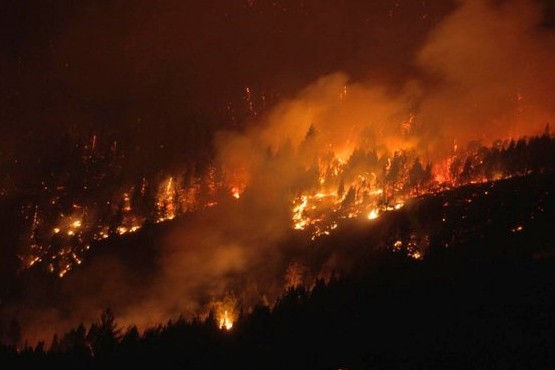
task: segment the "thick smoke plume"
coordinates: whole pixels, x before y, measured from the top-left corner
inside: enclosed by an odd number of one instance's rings
[[[555,101],[551,93],[555,80],[555,57],[553,32],[540,26],[543,21],[542,9],[536,3],[528,1],[463,1],[456,12],[447,17],[432,33],[428,42],[417,55],[417,63],[423,70],[437,79],[435,83],[428,84],[425,95],[419,104],[422,120],[430,125],[430,131],[439,132],[438,139],[455,139],[461,143],[471,140],[481,140],[488,144],[493,140],[539,133],[544,125],[554,119]]]
[[[388,86],[375,85],[372,81],[351,83],[347,75],[340,73],[324,76],[308,87],[295,98],[279,104],[263,122],[254,122],[245,134],[228,133],[220,135],[218,143],[222,160],[232,171],[239,169],[254,172],[265,165],[264,159],[268,151],[276,151],[289,146],[298,154],[293,163],[307,166],[314,157],[331,151],[345,161],[356,146],[389,152],[402,149],[417,149],[433,158],[436,149],[452,149],[453,142],[464,144],[471,140],[478,140],[489,146],[494,140],[539,133],[555,117],[555,100],[551,92],[555,82],[555,39],[552,30],[540,27],[543,20],[542,8],[538,4],[527,1],[513,1],[495,2],[483,0],[461,1],[458,8],[433,30],[424,46],[419,50],[413,62],[419,69],[418,76],[407,81],[401,91],[392,92]],[[316,137],[308,145],[306,135],[313,128]]]
[[[207,312],[214,303],[230,295],[247,306],[262,302],[271,302],[283,289],[295,263],[302,261],[306,251],[284,241],[291,236],[291,199],[301,191],[315,190],[318,161],[330,152],[343,161],[347,161],[355,148],[362,148],[389,155],[398,150],[414,150],[427,160],[438,161],[453,150],[453,143],[461,146],[475,139],[489,145],[494,140],[540,133],[545,125],[555,117],[555,96],[551,91],[555,85],[555,37],[552,30],[542,26],[543,14],[539,4],[528,1],[504,1],[469,0],[461,2],[431,33],[422,47],[407,64],[415,70],[400,88],[383,85],[375,81],[351,81],[346,73],[339,72],[323,76],[291,98],[281,101],[270,111],[245,124],[241,131],[219,131],[214,140],[218,161],[228,182],[242,191],[240,200],[230,201],[186,218],[170,228],[160,247],[154,273],[144,280],[128,278],[133,273],[113,260],[100,259],[63,282],[67,300],[62,310],[53,310],[47,315],[23,310],[26,333],[29,338],[47,337],[54,330],[65,329],[81,321],[93,320],[105,306],[113,307],[122,325],[137,324],[144,328],[184,314],[189,317]],[[318,277],[320,266],[308,266],[306,274]],[[82,289],[86,281],[101,287],[95,290]]]

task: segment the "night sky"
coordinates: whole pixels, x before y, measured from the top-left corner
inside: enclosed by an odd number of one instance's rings
[[[0,162],[3,168],[28,155],[30,142],[49,143],[64,134],[89,135],[93,133],[109,140],[116,139],[133,151],[140,151],[139,158],[168,161],[177,156],[180,160],[205,151],[216,129],[242,125],[249,116],[245,106],[245,91],[248,87],[257,101],[257,109],[268,108],[285,96],[289,96],[325,74],[343,71],[353,80],[371,79],[395,88],[415,72],[414,56],[429,32],[455,5],[455,1],[397,1],[311,0],[171,1],[130,1],[6,0],[1,3],[0,22]],[[546,24],[553,18],[553,1],[543,0],[547,8]]]
[[[175,156],[189,156],[205,149],[216,129],[241,124],[248,116],[244,102],[247,87],[257,100],[258,110],[276,103],[280,98],[293,94],[322,75],[342,70],[354,79],[369,78],[390,82],[401,81],[414,70],[411,66],[413,55],[430,29],[454,6],[448,1],[262,1],[216,1],[204,2],[182,1],[34,1],[8,0],[2,2],[0,17],[0,78],[2,82],[0,106],[1,154],[3,163],[22,157],[30,149],[27,144],[36,140],[49,142],[66,133],[116,138],[133,150],[150,153],[162,151],[160,159],[166,160]]]

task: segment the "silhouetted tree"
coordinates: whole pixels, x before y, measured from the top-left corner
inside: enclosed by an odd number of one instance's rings
[[[385,174],[385,183],[390,190],[388,196],[394,195],[401,187],[403,185],[406,174],[407,160],[408,159],[406,153],[402,151],[396,151],[394,155],[390,162]]]
[[[72,351],[77,353],[88,353],[87,338],[87,332],[85,326],[81,323],[76,329],[72,329],[63,336],[59,342],[59,347],[60,351],[64,352],[68,352]]]
[[[120,346],[121,350],[124,354],[128,353],[128,355],[133,353],[133,351],[138,351],[138,346],[141,340],[140,334],[136,326],[132,326],[126,331],[121,340]]]
[[[414,162],[409,171],[409,185],[415,189],[418,194],[421,186],[424,182],[426,173],[421,163],[419,158],[417,157]]]
[[[101,357],[109,354],[113,352],[119,342],[121,329],[117,328],[113,312],[108,308],[101,314],[100,321],[91,325],[86,338],[88,343],[89,343],[94,356],[99,356]]]
[[[338,198],[340,198],[341,199],[345,193],[345,187],[344,178],[341,178],[338,188],[337,193]]]
[[[472,179],[473,171],[473,167],[472,158],[469,157],[465,160],[462,171],[459,176],[459,183],[463,184],[466,183]]]
[[[349,189],[342,202],[342,206],[343,208],[347,208],[353,205],[355,201],[356,197],[356,191],[353,185]]]

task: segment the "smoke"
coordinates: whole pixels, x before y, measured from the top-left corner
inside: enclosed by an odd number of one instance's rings
[[[301,92],[298,97],[281,103],[270,113],[263,123],[257,122],[245,133],[237,135],[232,133],[221,134],[217,143],[220,148],[221,158],[225,165],[229,156],[233,157],[233,162],[237,161],[238,153],[245,153],[237,162],[244,163],[244,157],[253,157],[254,153],[245,151],[257,148],[259,153],[267,151],[279,151],[281,147],[290,146],[295,152],[303,145],[308,145],[308,139],[313,140],[311,153],[304,151],[299,159],[302,164],[316,155],[331,151],[339,155],[350,155],[354,147],[361,143],[361,139],[371,141],[373,145],[394,146],[391,140],[398,141],[398,128],[403,121],[409,118],[411,111],[409,95],[391,96],[384,87],[350,83],[345,73],[336,73],[321,78]],[[314,137],[306,137],[312,129]],[[230,163],[231,168],[236,163]]]
[[[432,157],[435,150],[450,150],[454,141],[462,145],[472,140],[478,140],[489,146],[494,140],[537,134],[555,117],[555,97],[550,93],[555,85],[555,38],[552,30],[542,27],[543,13],[539,3],[527,1],[510,1],[468,0],[460,2],[458,9],[444,19],[430,34],[426,42],[416,54],[413,63],[418,69],[416,77],[410,78],[399,91],[371,82],[352,82],[346,74],[339,72],[322,77],[306,88],[294,98],[280,103],[262,122],[255,122],[243,133],[220,133],[217,142],[221,160],[232,171],[239,169],[251,174],[266,166],[264,158],[267,152],[290,146],[296,151],[305,146],[293,160],[294,165],[311,165],[314,157],[331,151],[345,161],[356,146],[387,152],[415,149]],[[315,134],[307,153],[307,134],[312,128]]]
[[[77,324],[77,320],[93,320],[106,305],[114,308],[122,324],[137,324],[143,327],[151,326],[182,314],[189,316],[206,312],[215,301],[230,294],[246,305],[270,301],[279,295],[288,279],[287,272],[307,254],[300,244],[291,240],[291,199],[301,191],[312,190],[317,180],[318,159],[330,152],[343,161],[347,161],[355,148],[362,147],[387,155],[398,149],[415,150],[429,160],[439,159],[452,148],[453,142],[463,145],[472,140],[480,140],[487,144],[494,140],[539,133],[555,116],[555,96],[550,92],[555,84],[555,38],[552,31],[542,26],[543,12],[538,3],[520,0],[503,1],[465,0],[429,34],[426,41],[408,64],[416,70],[400,89],[370,81],[351,80],[346,73],[339,72],[323,76],[291,98],[282,101],[264,115],[247,123],[242,131],[219,131],[214,140],[218,161],[228,182],[242,192],[239,201],[222,201],[218,206],[180,220],[167,230],[163,240],[155,240],[158,250],[154,268],[145,279],[131,280],[125,275],[133,273],[119,262],[96,260],[76,278],[64,282],[69,298],[65,310],[80,313],[66,315],[59,326],[60,314],[36,315],[28,321],[28,333],[49,331],[39,327],[48,321],[56,321],[48,329]],[[101,286],[98,290],[84,289],[87,281]],[[312,266],[310,274],[317,277],[320,266]],[[333,253],[326,257],[334,261]]]
[[[555,39],[552,31],[541,26],[543,19],[542,9],[538,3],[520,0],[497,2],[481,0],[462,1],[457,11],[448,16],[431,34],[428,41],[417,55],[417,63],[423,71],[435,77],[437,81],[428,85],[427,93],[419,104],[421,119],[430,125],[430,130],[439,132],[438,139],[455,139],[461,143],[471,140],[483,140],[486,145],[494,140],[523,135],[538,134],[544,126],[554,118],[555,100],[551,93],[555,80]]]
[[[555,81],[553,33],[541,28],[542,14],[540,7],[533,3],[522,1],[493,2],[484,0],[465,1],[434,30],[414,59],[421,70],[420,77],[411,79],[400,92],[371,83],[351,82],[345,73],[336,73],[322,77],[292,98],[281,102],[263,118],[250,122],[243,132],[230,131],[220,132],[215,141],[219,161],[230,184],[246,190],[237,204],[223,205],[207,218],[199,218],[169,237],[163,258],[163,275],[155,285],[159,287],[159,304],[172,303],[175,312],[201,310],[211,297],[221,297],[230,291],[248,303],[257,302],[264,293],[273,298],[283,287],[288,267],[302,258],[303,250],[286,250],[283,243],[291,226],[291,199],[301,191],[311,189],[316,182],[314,171],[320,158],[329,152],[346,161],[356,147],[370,148],[387,155],[398,149],[415,150],[434,158],[433,152],[451,149],[453,141],[465,143],[471,140],[493,140],[539,133],[555,113],[555,100],[549,91]],[[147,315],[142,312],[133,317],[136,322]]]

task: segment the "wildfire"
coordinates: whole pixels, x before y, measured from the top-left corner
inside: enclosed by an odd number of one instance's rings
[[[218,318],[218,326],[220,329],[224,329],[228,331],[232,329],[233,327],[233,320],[231,316],[227,310],[225,310],[223,314]]]
[[[173,174],[158,182],[144,177],[137,183],[120,188],[116,194],[103,199],[72,197],[66,184],[41,182],[41,188],[45,195],[43,201],[25,205],[21,213],[28,227],[22,239],[27,240],[20,258],[24,269],[39,265],[61,277],[83,262],[92,242],[129,234],[140,230],[147,220],[157,223],[168,221],[184,213],[219,206],[221,199],[231,196],[240,200],[253,176],[237,162],[237,167],[224,174],[213,164],[204,174],[185,177]],[[321,152],[308,173],[313,177],[299,188],[292,187],[290,199],[290,226],[293,230],[304,231],[313,240],[330,235],[340,226],[342,219],[361,219],[376,220],[384,213],[399,211],[410,198],[447,190],[462,185],[490,181],[529,173],[529,169],[505,170],[496,162],[495,169],[488,172],[488,148],[462,149],[455,145],[448,158],[432,164],[421,163],[418,153],[400,148],[393,152],[386,151],[378,153],[373,149],[354,148],[354,142],[349,142],[345,146],[327,145],[325,154]],[[497,146],[492,154],[514,153],[515,144],[502,147]],[[408,255],[421,260],[425,249],[411,246]],[[400,125],[409,136],[415,118],[412,116]],[[81,187],[85,190],[95,187],[101,188],[100,183],[92,186],[93,178]],[[511,231],[516,234],[525,228],[517,224]],[[110,177],[102,172],[97,178]]]
[[[309,224],[310,220],[304,216],[304,212],[308,204],[308,196],[302,196],[294,202],[295,206],[293,210],[293,215],[294,229],[299,230],[304,230],[307,225]]]
[[[237,317],[236,312],[238,303],[235,297],[228,295],[221,300],[214,303],[213,305],[215,312],[215,316],[217,324],[219,329],[229,331],[233,328],[235,322]]]
[[[240,197],[241,195],[238,187],[233,187],[231,193],[232,191],[232,196],[236,199],[240,199]]]
[[[372,209],[368,215],[368,219],[371,220],[377,219],[379,216],[379,210],[377,209]]]
[[[196,178],[186,187],[180,184],[173,175],[154,187],[157,191],[153,200],[148,198],[149,182],[143,177],[140,183],[126,188],[120,195],[104,202],[93,199],[93,204],[86,205],[71,202],[72,215],[67,215],[60,209],[63,205],[61,194],[48,199],[48,205],[34,205],[27,208],[28,216],[25,211],[21,214],[31,221],[26,249],[20,256],[23,270],[44,262],[47,271],[63,277],[76,266],[83,262],[92,242],[107,239],[113,236],[121,236],[136,232],[142,228],[148,218],[157,223],[168,221],[183,213],[214,206],[218,204],[215,197],[216,191],[226,185],[217,182],[213,175],[208,180],[207,186],[210,197],[203,198],[200,203],[201,179]],[[234,197],[238,198],[245,187],[234,188]],[[106,208],[105,213],[98,216],[99,204],[104,204]],[[55,186],[56,191],[63,191],[65,186]]]
[[[171,220],[176,217],[177,196],[176,185],[172,176],[161,187],[156,204],[159,215],[156,221],[158,223],[169,220]]]

